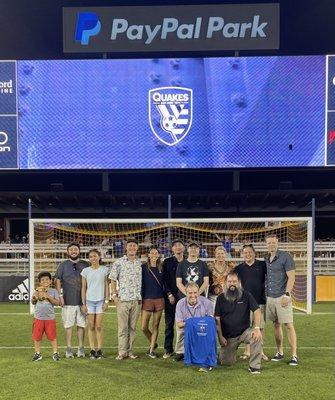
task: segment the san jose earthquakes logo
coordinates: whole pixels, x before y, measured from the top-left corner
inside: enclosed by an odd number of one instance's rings
[[[172,146],[178,143],[185,138],[191,127],[193,114],[193,93],[192,89],[180,87],[160,87],[160,88],[149,90],[149,121],[151,129],[154,134],[160,141],[169,146]]]

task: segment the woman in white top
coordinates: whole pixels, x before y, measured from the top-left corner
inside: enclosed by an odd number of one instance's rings
[[[91,249],[88,254],[89,258],[90,266],[86,268],[85,267],[81,273],[82,277],[82,288],[81,292],[82,302],[82,312],[88,315],[88,335],[90,347],[91,348],[90,355],[90,359],[101,359],[103,356],[102,348],[103,344],[103,314],[106,309],[107,311],[109,300],[109,287],[107,277],[109,271],[107,267],[100,265],[101,255],[97,249]],[[95,344],[97,344],[97,348],[95,348]]]

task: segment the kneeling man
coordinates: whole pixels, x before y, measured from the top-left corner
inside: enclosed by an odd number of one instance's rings
[[[193,364],[201,366],[200,371],[206,372],[212,369],[216,364],[216,336],[215,321],[213,317],[213,303],[206,298],[200,295],[199,287],[196,283],[192,282],[186,285],[186,297],[178,301],[176,308],[177,342],[177,352],[178,360],[184,359],[184,363],[187,365]]]
[[[226,365],[233,365],[236,361],[236,353],[238,348],[241,343],[250,344],[250,358],[249,371],[254,374],[260,373],[262,353],[262,345],[261,341],[262,337],[260,329],[261,312],[258,304],[252,295],[248,292],[243,290],[239,279],[236,273],[233,272],[228,274],[223,292],[218,296],[215,308],[215,315],[219,342],[221,346],[220,356],[219,356],[221,364]],[[252,330],[250,327],[250,311],[253,311],[253,316],[254,326]]]

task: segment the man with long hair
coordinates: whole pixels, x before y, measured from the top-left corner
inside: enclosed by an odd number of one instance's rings
[[[239,279],[236,273],[230,272],[227,277],[223,293],[218,296],[215,308],[215,315],[219,342],[221,346],[220,356],[219,356],[221,364],[226,365],[233,365],[236,361],[236,353],[238,348],[241,343],[250,344],[250,355],[249,372],[256,374],[260,373],[262,350],[260,324],[261,312],[257,303],[253,296],[248,292],[243,290]],[[250,327],[250,312],[253,311],[253,316],[254,326],[252,330]]]

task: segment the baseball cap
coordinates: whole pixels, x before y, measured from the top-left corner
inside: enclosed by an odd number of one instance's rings
[[[171,244],[171,246],[172,246],[177,243],[179,243],[183,245],[185,245],[183,241],[184,240],[179,239],[181,238],[177,238],[173,240]]]
[[[200,248],[200,244],[196,241],[195,240],[191,240],[188,244],[188,247],[193,246],[198,246],[196,247]]]

